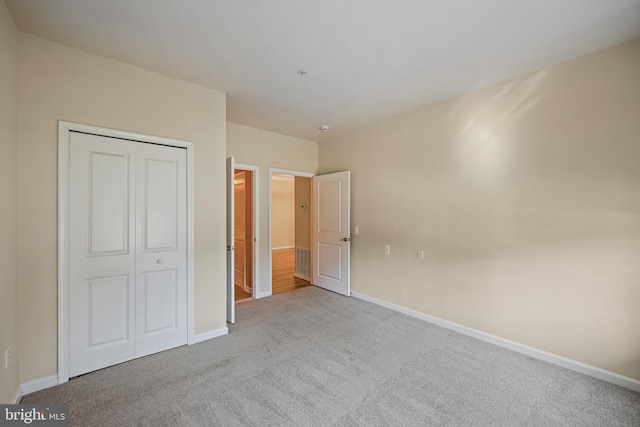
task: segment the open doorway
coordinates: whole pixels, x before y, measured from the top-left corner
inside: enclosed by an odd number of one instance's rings
[[[283,293],[311,285],[311,211],[310,207],[311,199],[311,178],[284,173],[271,173],[271,266],[272,294]]]
[[[234,286],[235,290],[234,297],[236,303],[253,299],[254,295],[253,270],[253,250],[255,238],[254,239],[253,214],[254,210],[253,201],[253,171],[249,170],[234,169],[234,179],[233,183],[234,191],[234,244],[235,248],[234,267]]]

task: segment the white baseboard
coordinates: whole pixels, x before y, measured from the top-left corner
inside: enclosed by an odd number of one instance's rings
[[[58,385],[58,374],[48,376],[21,384],[15,396],[14,400],[17,404],[21,400],[22,396],[38,391]],[[192,341],[188,344],[193,344],[228,334],[229,330],[226,326],[214,330],[199,334],[193,336]]]
[[[38,391],[58,385],[58,375],[54,374],[49,376],[26,382],[21,384],[20,389],[20,398],[31,393]]]
[[[425,314],[417,311],[355,292],[351,292],[353,297],[378,305],[463,334],[469,336],[524,354],[528,356],[554,364],[592,377],[615,384],[640,393],[640,381],[609,371],[574,360],[528,346],[493,335],[449,321]]]
[[[310,282],[311,282],[311,278],[297,273],[294,273],[294,277]]]
[[[228,327],[224,326],[224,327],[219,328],[206,332],[194,335],[192,339],[188,344],[191,345],[228,334],[229,332]]]

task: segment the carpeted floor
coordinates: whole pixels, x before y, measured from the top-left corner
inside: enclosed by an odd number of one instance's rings
[[[640,426],[640,394],[447,330],[357,299],[343,297],[312,286],[289,293],[237,305],[237,320],[229,335],[191,346],[186,346],[136,360],[79,377],[66,384],[25,396],[22,403],[70,403],[72,426],[176,426],[180,425],[335,426],[587,426]]]

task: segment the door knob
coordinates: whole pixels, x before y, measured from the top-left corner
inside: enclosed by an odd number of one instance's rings
[[[163,262],[163,260],[161,259],[157,259],[157,264],[162,264]]]
[[[346,242],[350,241],[351,240],[347,237],[345,237],[339,240]]]

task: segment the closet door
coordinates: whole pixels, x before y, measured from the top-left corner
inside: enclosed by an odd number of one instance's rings
[[[187,262],[186,235],[187,231],[186,162],[186,149],[148,144],[136,144],[136,265],[135,356],[139,357],[187,343]]]
[[[187,237],[186,150],[178,148],[136,142],[101,136],[72,132],[70,137],[69,236],[70,266],[69,301],[70,339],[69,376],[75,376],[159,351],[185,344],[187,340],[187,302],[186,241]]]
[[[70,263],[69,311],[70,329],[70,363],[69,376],[75,376],[134,358],[135,255],[135,143],[111,138],[72,132],[70,136],[70,206],[69,223]]]

